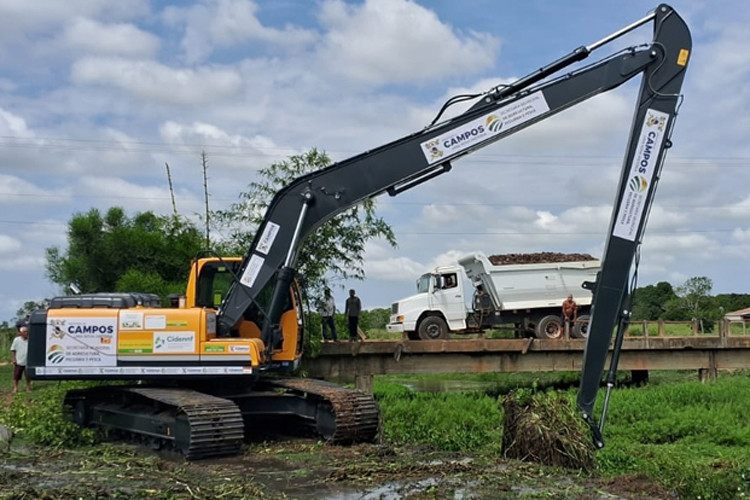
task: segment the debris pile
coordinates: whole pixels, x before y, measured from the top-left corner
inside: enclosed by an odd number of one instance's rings
[[[571,406],[569,400],[557,393],[533,393],[528,388],[508,393],[502,404],[504,411],[504,424],[502,442],[502,452],[504,457],[552,466],[591,471],[594,467],[594,447],[585,423]]]
[[[488,257],[489,261],[494,265],[540,264],[543,263],[557,263],[583,261],[588,261],[597,260],[590,254],[578,253],[538,252],[540,253],[516,253],[497,255],[492,255]]]

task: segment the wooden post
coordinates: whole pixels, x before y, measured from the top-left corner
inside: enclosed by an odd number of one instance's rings
[[[665,328],[664,321],[662,320],[658,320],[657,324],[658,328],[658,331],[657,336],[661,337],[665,335]]]
[[[370,374],[368,375],[355,375],[355,388],[367,394],[373,395],[374,385],[374,376]]]

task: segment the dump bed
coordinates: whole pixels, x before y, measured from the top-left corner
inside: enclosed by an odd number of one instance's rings
[[[568,294],[572,294],[579,306],[591,305],[591,292],[582,288],[582,283],[586,281],[594,282],[602,263],[584,254],[512,254],[508,256],[493,256],[489,258],[480,252],[458,259],[475,288],[481,284],[489,295],[496,309],[501,310],[519,310],[561,306]],[[496,262],[506,262],[499,265],[493,264],[490,259]],[[566,260],[566,255],[568,259],[574,258],[591,260]],[[519,264],[515,262],[532,262]]]

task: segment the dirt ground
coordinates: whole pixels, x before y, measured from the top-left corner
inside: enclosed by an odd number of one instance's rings
[[[13,442],[10,450],[0,450],[0,499],[54,499],[129,498],[210,499],[221,498],[369,500],[414,499],[500,499],[531,498],[564,499],[606,499],[675,498],[670,493],[642,478],[626,477],[610,480],[592,477],[572,471],[544,468],[536,465],[488,457],[462,456],[417,449],[398,449],[385,445],[330,446],[310,439],[247,444],[241,456],[189,462],[171,453],[156,453],[139,446],[121,443],[104,443],[88,449],[62,450],[37,449]]]

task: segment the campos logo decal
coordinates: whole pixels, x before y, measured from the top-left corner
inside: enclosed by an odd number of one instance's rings
[[[47,359],[50,364],[60,364],[65,358],[65,349],[60,345],[52,345],[47,352]]]
[[[630,190],[634,192],[641,192],[645,191],[648,187],[648,182],[645,177],[637,175],[630,179],[629,186]]]
[[[489,115],[486,120],[486,125],[488,129],[492,132],[498,132],[502,129],[503,125],[502,120],[498,116],[494,115]]]

